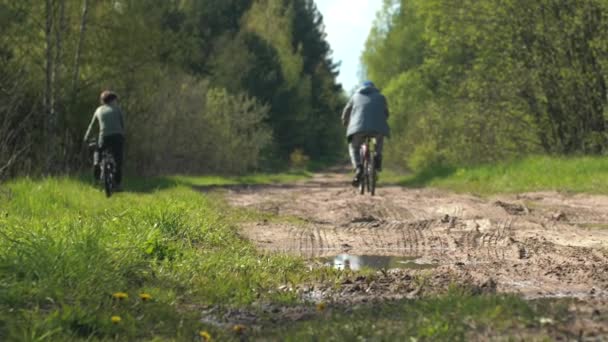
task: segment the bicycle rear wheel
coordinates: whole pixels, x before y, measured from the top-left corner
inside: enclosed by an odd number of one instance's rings
[[[360,176],[359,177],[359,192],[362,196],[365,192],[366,186],[366,178],[367,178],[366,174],[368,162],[367,155],[367,145],[363,144],[360,148],[359,153],[360,157],[360,161],[362,165],[362,172]]]
[[[359,191],[362,196],[365,193],[367,176],[366,175],[367,163],[364,159],[363,166],[363,173],[360,178],[359,181]]]
[[[367,174],[368,182],[367,180],[368,186],[368,191],[373,197],[375,194],[376,182],[377,176],[376,178],[375,157],[373,154],[370,158],[368,170]]]
[[[106,196],[107,197],[111,197],[113,189],[113,174],[111,166],[105,163],[103,173],[104,188]]]

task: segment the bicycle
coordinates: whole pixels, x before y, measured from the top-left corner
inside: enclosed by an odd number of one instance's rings
[[[363,171],[360,179],[359,180],[359,192],[362,196],[367,189],[367,192],[374,197],[375,193],[376,184],[378,177],[377,171],[375,166],[376,154],[375,147],[376,141],[374,137],[367,136],[361,146],[359,151],[360,155],[360,159],[362,163]]]
[[[88,144],[90,152],[92,149],[93,153],[94,165],[98,160],[99,170],[99,180],[103,185],[104,190],[106,197],[111,197],[111,196],[115,189],[116,165],[115,159],[111,152],[107,149],[101,150],[96,141],[90,141]],[[97,175],[95,171],[96,177]]]

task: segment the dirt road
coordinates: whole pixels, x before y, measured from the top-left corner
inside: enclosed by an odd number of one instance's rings
[[[322,173],[307,181],[289,185],[242,188],[231,188],[227,197],[231,204],[292,218],[288,220],[255,222],[242,227],[243,234],[263,250],[299,255],[315,260],[322,257],[367,256],[406,256],[412,259],[412,264],[421,265],[428,277],[453,282],[468,282],[490,287],[499,292],[516,292],[529,298],[542,297],[573,297],[605,300],[608,296],[608,196],[601,196],[564,194],[553,192],[528,193],[487,198],[432,189],[413,189],[396,186],[382,186],[375,197],[358,195],[348,184],[349,175],[342,173]]]

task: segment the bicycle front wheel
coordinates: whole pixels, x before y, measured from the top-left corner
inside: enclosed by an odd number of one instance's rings
[[[359,191],[362,196],[365,192],[366,186],[366,180],[367,178],[364,170],[364,174],[360,177],[359,184]]]

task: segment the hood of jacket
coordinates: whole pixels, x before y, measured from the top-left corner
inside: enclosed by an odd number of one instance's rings
[[[372,86],[367,86],[369,87],[362,87],[357,90],[357,94],[358,93],[366,95],[378,92],[380,91],[376,88]]]

